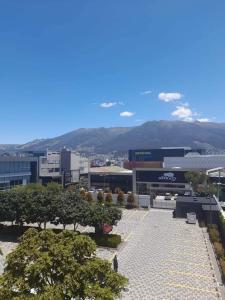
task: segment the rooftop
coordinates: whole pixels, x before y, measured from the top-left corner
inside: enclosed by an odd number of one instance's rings
[[[210,204],[212,205],[216,205],[217,203],[215,198],[213,197],[203,197],[187,196],[178,196],[176,202],[191,203],[196,203],[210,205]]]
[[[107,175],[108,174],[123,174],[132,175],[132,170],[129,170],[121,167],[115,166],[105,166],[103,167],[96,167],[90,168],[90,173],[103,173]]]

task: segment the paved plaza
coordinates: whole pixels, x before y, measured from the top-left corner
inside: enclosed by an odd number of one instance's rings
[[[210,257],[209,245],[205,240],[203,230],[197,225],[186,224],[185,220],[181,219],[172,219],[172,211],[158,210],[152,210],[145,215],[133,230],[127,244],[118,254],[120,268],[120,272],[127,276],[129,280],[128,292],[124,293],[123,299],[183,299],[189,300],[199,299],[206,300],[221,299],[220,291],[214,269],[216,267]]]
[[[153,209],[151,210],[124,210],[123,214],[123,218],[113,230],[113,233],[117,233],[122,235],[124,242],[117,251],[98,248],[97,253],[100,257],[107,259],[111,261],[116,252],[117,253],[119,264],[119,271],[129,278],[129,284],[122,296],[122,300],[160,300],[178,299],[193,300],[206,300],[223,299],[220,284],[220,278],[214,255],[205,229],[199,228],[198,224],[194,225],[186,224],[185,219],[176,219],[172,218],[172,211],[166,210]],[[5,243],[0,243],[4,253],[8,253],[15,244]],[[81,231],[85,232],[93,229],[79,227]],[[1,257],[0,268],[2,268],[3,260]]]

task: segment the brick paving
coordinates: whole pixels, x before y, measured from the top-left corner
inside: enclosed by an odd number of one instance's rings
[[[218,272],[215,260],[209,250],[209,245],[205,238],[206,233],[197,225],[186,224],[185,219],[172,219],[172,211],[154,209],[149,211],[143,210],[124,210],[123,214],[123,218],[113,230],[113,233],[121,234],[124,242],[117,251],[110,249],[98,248],[97,255],[108,260],[112,260],[113,256],[117,253],[119,264],[119,271],[129,278],[129,284],[122,296],[122,300],[166,300],[170,299],[174,300],[178,299],[193,300],[208,300],[221,299],[221,289],[218,283]],[[15,247],[15,243],[4,242],[0,242],[0,246],[5,254],[9,252]],[[3,269],[4,257],[0,257],[0,273]],[[80,227],[80,231],[92,231],[94,228],[85,228]]]
[[[129,278],[129,282],[128,291],[123,294],[123,299],[130,300],[135,299],[146,300],[152,299],[156,300],[161,299],[210,300],[217,299],[221,299],[221,296],[214,270],[208,255],[208,250],[205,243],[202,229],[197,225],[186,224],[185,219],[173,219],[171,211],[159,210],[151,210],[139,223],[135,228],[126,246],[118,252],[119,266],[119,271]]]

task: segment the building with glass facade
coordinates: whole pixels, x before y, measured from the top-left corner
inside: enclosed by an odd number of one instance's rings
[[[38,162],[37,158],[31,157],[16,157],[11,156],[7,157],[2,156],[4,157],[0,157],[0,190],[6,190],[18,185],[25,185],[29,183],[36,182],[37,182],[38,178]]]

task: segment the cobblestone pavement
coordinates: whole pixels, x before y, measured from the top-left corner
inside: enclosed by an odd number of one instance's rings
[[[216,264],[212,260],[212,253],[209,253],[209,245],[205,238],[206,233],[197,225],[186,224],[185,219],[172,219],[172,211],[154,209],[150,210],[124,210],[122,219],[113,230],[113,233],[121,234],[124,242],[117,251],[111,249],[97,248],[97,255],[110,261],[117,252],[119,264],[119,271],[129,278],[129,284],[122,297],[123,300],[179,300],[207,300],[222,299],[215,271]],[[16,245],[12,243],[0,243],[4,254],[8,253]],[[92,231],[94,228],[85,228],[81,227],[78,229],[84,232]],[[2,270],[4,258],[0,258],[0,271]]]
[[[118,252],[119,268],[120,272],[129,278],[129,284],[127,292],[124,292],[123,299],[130,300],[135,299],[146,300],[152,299],[156,300],[161,299],[210,300],[217,299],[221,299],[221,296],[213,265],[211,261],[205,241],[202,229],[197,225],[186,224],[185,219],[172,219],[172,211],[158,210],[152,210],[143,216],[138,225],[134,228],[126,245]]]

